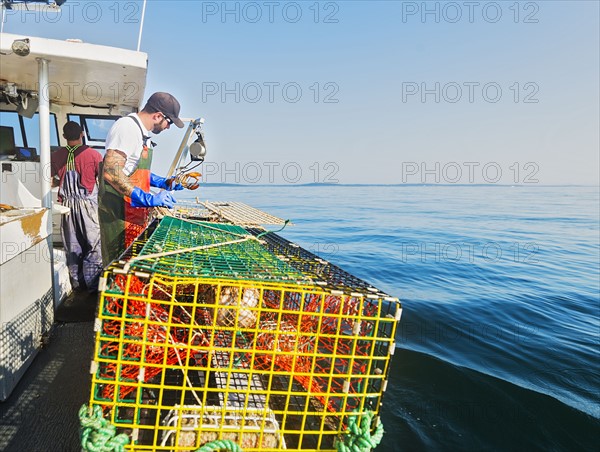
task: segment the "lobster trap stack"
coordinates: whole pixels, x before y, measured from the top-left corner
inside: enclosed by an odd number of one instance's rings
[[[286,450],[335,450],[336,439],[346,432],[349,417],[368,412],[378,413],[387,382],[389,361],[394,349],[394,332],[401,313],[400,302],[275,234],[233,225],[166,217],[145,231],[117,264],[111,265],[102,278],[100,303],[97,319],[90,405],[101,407],[105,419],[130,438],[129,450],[163,450],[192,451],[214,440],[231,440],[245,451]]]

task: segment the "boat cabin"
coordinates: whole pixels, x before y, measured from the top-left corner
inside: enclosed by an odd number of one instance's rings
[[[37,37],[2,33],[0,39],[0,205],[0,344],[0,400],[6,399],[33,359],[53,324],[55,310],[71,290],[64,252],[61,248],[60,229],[60,215],[68,214],[68,210],[56,203],[58,189],[51,189],[50,162],[51,152],[66,144],[61,132],[64,124],[71,120],[79,122],[84,130],[84,143],[104,153],[104,139],[113,122],[122,116],[138,110],[144,96],[147,68],[147,53],[86,43],[76,39],[64,41]]]

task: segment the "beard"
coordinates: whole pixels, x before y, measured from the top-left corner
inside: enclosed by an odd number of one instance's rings
[[[159,134],[163,129],[161,127],[161,123],[160,123],[153,125],[152,133],[155,134]]]

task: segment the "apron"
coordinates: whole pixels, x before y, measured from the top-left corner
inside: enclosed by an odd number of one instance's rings
[[[80,174],[75,170],[74,153],[78,146],[74,147],[67,146],[68,153],[66,171],[59,189],[59,196],[62,200],[62,204],[70,208],[69,214],[61,216],[61,234],[67,255],[66,259],[72,285],[74,289],[87,290],[93,293],[98,290],[98,281],[102,268],[100,227],[98,217],[98,190],[96,184],[91,194],[81,183]]]
[[[102,251],[102,260],[105,267],[119,257],[147,227],[150,218],[151,208],[136,208],[131,206],[131,199],[118,193],[114,188],[101,177],[99,193],[99,211]],[[150,171],[152,156],[152,149],[145,144],[149,138],[145,136],[137,121],[132,117],[130,118],[139,126],[143,139],[143,148],[135,171],[128,177],[133,186],[138,187],[145,192],[150,192]]]

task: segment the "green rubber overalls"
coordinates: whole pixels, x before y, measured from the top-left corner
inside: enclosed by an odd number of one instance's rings
[[[99,187],[99,215],[102,250],[102,262],[105,267],[111,262],[119,257],[147,227],[149,221],[151,209],[131,207],[131,199],[118,193],[110,184],[104,180],[102,169]],[[145,136],[137,121],[132,117],[130,118],[139,126],[143,139],[143,148],[136,169],[129,177],[130,183],[148,193],[150,186],[151,163],[153,149],[145,144],[150,138]]]

